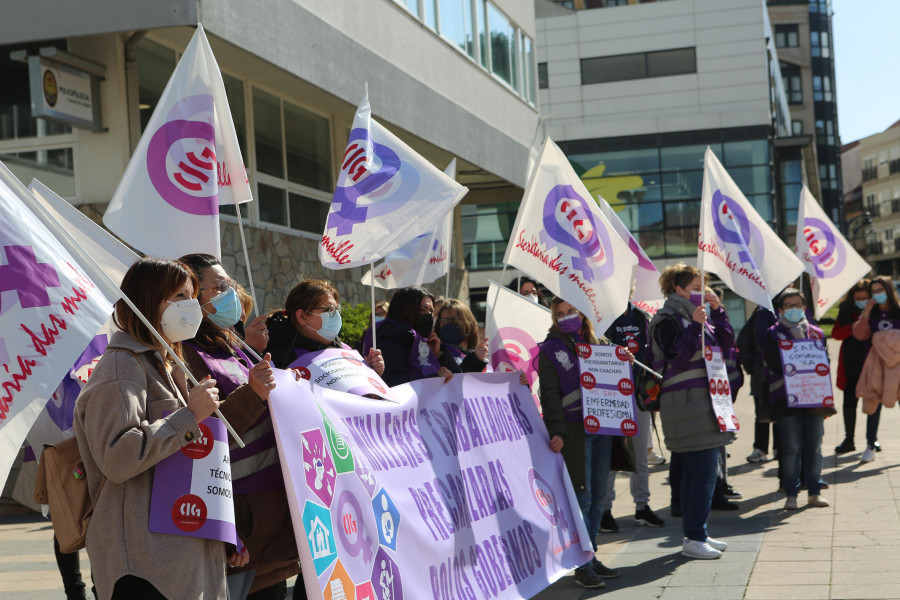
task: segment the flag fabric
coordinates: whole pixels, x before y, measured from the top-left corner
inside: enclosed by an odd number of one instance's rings
[[[634,254],[638,261],[634,276],[634,289],[632,301],[635,305],[652,315],[664,304],[665,299],[660,289],[659,282],[660,273],[653,263],[611,206],[603,197],[598,195],[597,200],[601,210],[608,219],[614,230]]]
[[[372,264],[401,248],[419,236],[433,234],[445,216],[458,203],[468,190],[435,167],[372,118],[367,93],[356,113],[319,249],[320,262],[327,268],[336,270]]]
[[[543,340],[552,324],[551,312],[546,307],[528,300],[522,295],[491,280],[489,284],[486,303],[485,334],[489,341],[489,360],[494,372],[521,371],[525,373],[533,395],[537,392],[538,379],[537,361],[539,350],[538,343]]]
[[[815,317],[819,318],[855,284],[871,270],[871,266],[858,254],[829,218],[805,185],[801,191],[799,205],[796,240],[797,244],[797,254],[809,276],[815,310]]]
[[[759,215],[728,174],[709,146],[705,152],[698,250],[698,268],[715,274],[731,289],[741,297],[774,311],[770,300],[803,272],[803,265]]]
[[[453,211],[451,208],[436,230],[430,234],[423,234],[389,255],[381,265],[372,268],[361,277],[361,282],[370,286],[374,280],[374,286],[384,289],[393,289],[412,286],[417,287],[426,283],[430,283],[447,274],[449,270],[449,257],[452,234]],[[456,166],[455,157],[444,173],[455,180]]]
[[[81,266],[29,209],[21,198],[29,193],[9,170],[0,162],[0,362],[4,367],[0,372],[0,484],[5,481],[22,442],[60,382],[112,312],[112,307]]]
[[[552,292],[577,308],[591,321],[597,335],[602,335],[608,327],[627,307],[633,270],[639,260],[614,230],[576,174],[565,156],[552,140],[547,138],[520,207],[504,261],[544,284]]]
[[[170,258],[198,252],[221,256],[219,233],[219,206],[250,201],[252,197],[220,71],[202,27],[198,26],[161,97],[116,190],[103,219],[105,225],[130,245],[149,255]]]

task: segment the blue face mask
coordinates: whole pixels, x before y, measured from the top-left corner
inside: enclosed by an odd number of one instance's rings
[[[329,313],[324,313],[320,315],[322,321],[322,325],[317,331],[318,335],[329,341],[333,341],[338,335],[342,326],[342,319],[340,313],[336,311]]]
[[[877,293],[872,296],[876,303],[880,305],[886,303],[888,298],[887,293],[885,292],[880,292],[882,293]]]
[[[374,321],[376,324],[381,322],[386,318],[383,316],[377,316],[377,314],[374,318]]]
[[[855,300],[854,302],[856,307],[861,310],[865,308],[868,302],[868,300]]]
[[[798,323],[804,318],[805,314],[804,309],[800,308],[789,308],[784,311],[784,315],[787,320],[793,323]]]
[[[451,321],[441,326],[439,334],[440,339],[444,342],[451,345],[456,346],[460,345],[464,339],[464,334],[460,326],[455,322]]]
[[[242,308],[238,294],[234,288],[229,288],[226,292],[221,293],[210,300],[207,304],[211,304],[216,313],[206,315],[211,321],[220,327],[227,329],[236,324],[240,318],[242,313]]]

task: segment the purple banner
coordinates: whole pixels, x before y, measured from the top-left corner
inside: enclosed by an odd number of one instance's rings
[[[286,372],[276,370],[277,387],[269,398],[308,596],[317,599],[417,600],[455,598],[529,598],[578,565],[591,560],[590,544],[561,455],[549,450],[549,436],[526,387],[519,384],[517,373],[459,374],[446,384],[440,379],[426,379],[392,388],[395,402],[363,398],[298,381]]]

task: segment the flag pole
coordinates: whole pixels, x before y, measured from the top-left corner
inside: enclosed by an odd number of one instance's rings
[[[75,254],[80,264],[88,267],[92,266],[92,279],[102,279],[103,289],[116,295],[128,306],[149,330],[156,340],[160,342],[194,385],[199,385],[198,381],[184,363],[174,352],[169,345],[128,297],[123,293],[119,287],[96,262],[34,197],[14,175],[4,165],[0,164],[0,177],[3,181],[17,192],[19,197],[25,201],[30,209],[40,218],[45,225],[51,224],[55,225],[52,232],[57,238],[63,237],[65,241],[64,245],[69,252]],[[241,448],[245,446],[243,441],[217,408],[215,413],[220,419]],[[182,404],[186,405],[186,401],[181,399]]]
[[[448,299],[449,299],[450,277],[450,265],[448,264],[446,279],[445,288],[445,292],[444,297]]]
[[[635,359],[634,359],[632,363],[643,369],[647,372],[661,380],[663,379],[663,376],[652,369],[646,365]],[[601,336],[600,339],[601,343],[608,345],[617,345],[605,336]]]
[[[372,348],[376,348],[376,333],[375,310],[374,266],[375,262],[374,261],[369,265],[372,272],[372,276],[370,280],[370,289],[371,311],[372,346]]]
[[[233,198],[235,207],[243,251],[250,290],[249,289],[253,302],[254,311],[258,317],[260,309],[256,296],[255,290],[248,252],[242,220],[240,206],[238,203],[236,198]]]

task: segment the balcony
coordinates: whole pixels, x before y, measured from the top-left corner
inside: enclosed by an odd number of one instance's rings
[[[877,165],[872,167],[864,168],[862,171],[862,181],[865,182],[874,180],[878,178],[877,169]]]
[[[881,216],[881,203],[874,203],[876,204],[867,205],[865,210],[869,213],[870,217],[877,217]]]
[[[894,159],[889,162],[889,174],[892,175],[900,172],[900,159]]]
[[[879,255],[883,254],[883,241],[870,241],[867,245],[867,256],[872,256]]]
[[[894,252],[900,252],[900,237],[893,239],[894,243]]]
[[[891,214],[895,214],[900,213],[900,198],[896,198],[891,201]]]

